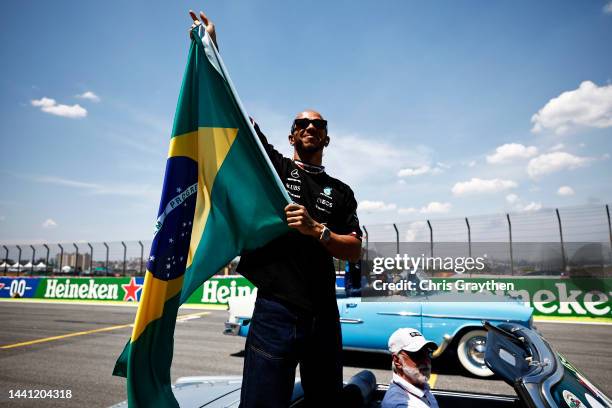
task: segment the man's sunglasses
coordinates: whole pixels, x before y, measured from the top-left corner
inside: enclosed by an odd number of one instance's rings
[[[432,357],[432,351],[426,348],[424,348],[416,352],[409,352],[405,350],[401,351],[406,354],[414,361],[421,361],[427,357],[427,358],[431,359]]]
[[[295,119],[291,129],[291,133],[294,133],[296,129],[306,129],[311,123],[317,130],[327,130],[327,121],[323,119],[315,119],[301,118],[299,119]]]

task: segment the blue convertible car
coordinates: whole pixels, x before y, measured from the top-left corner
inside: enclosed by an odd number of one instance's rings
[[[343,344],[343,349],[379,352],[387,352],[388,337],[397,329],[403,327],[418,328],[425,337],[438,343],[438,348],[432,356],[436,358],[450,351],[455,351],[460,364],[472,374],[481,377],[491,376],[493,372],[486,366],[484,359],[486,340],[486,334],[482,322],[486,320],[495,325],[510,322],[519,324],[528,328],[532,328],[532,309],[515,300],[487,295],[472,297],[470,302],[451,301],[446,294],[431,292],[424,292],[407,297],[394,296],[383,301],[375,301],[369,298],[353,297],[345,297],[343,291],[338,291],[337,301],[340,314]],[[247,336],[256,296],[229,298],[229,318],[225,325],[224,334]]]

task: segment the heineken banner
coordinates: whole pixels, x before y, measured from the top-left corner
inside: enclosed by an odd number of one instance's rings
[[[506,287],[503,293],[498,290],[496,294],[506,294],[519,298],[534,309],[534,315],[547,316],[556,316],[612,318],[612,278],[495,278],[498,287]],[[60,278],[0,277],[0,298],[27,298],[84,301],[129,302],[138,302],[142,291],[143,277],[110,278],[92,278],[80,277]],[[254,286],[242,276],[236,277],[213,277],[195,290],[185,303],[205,305],[226,305],[231,296],[247,296],[254,293]],[[474,288],[480,287],[488,290],[485,283],[492,282],[491,278],[466,278],[460,280],[465,287],[472,283]],[[442,283],[457,282],[457,279],[435,278],[431,281]],[[338,286],[342,286],[343,277],[339,277]]]

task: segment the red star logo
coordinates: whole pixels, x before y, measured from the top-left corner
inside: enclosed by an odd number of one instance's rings
[[[123,284],[121,285],[125,293],[123,300],[123,301],[127,301],[131,300],[137,302],[138,300],[138,293],[142,288],[143,285],[138,285],[136,282],[136,278],[132,277],[130,280],[129,284]]]

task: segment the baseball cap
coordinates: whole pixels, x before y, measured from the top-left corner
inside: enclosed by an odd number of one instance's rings
[[[389,351],[392,353],[397,353],[402,350],[410,352],[416,352],[420,350],[424,347],[429,347],[433,352],[437,347],[435,342],[426,340],[419,330],[411,328],[400,328],[391,335],[388,342]]]

